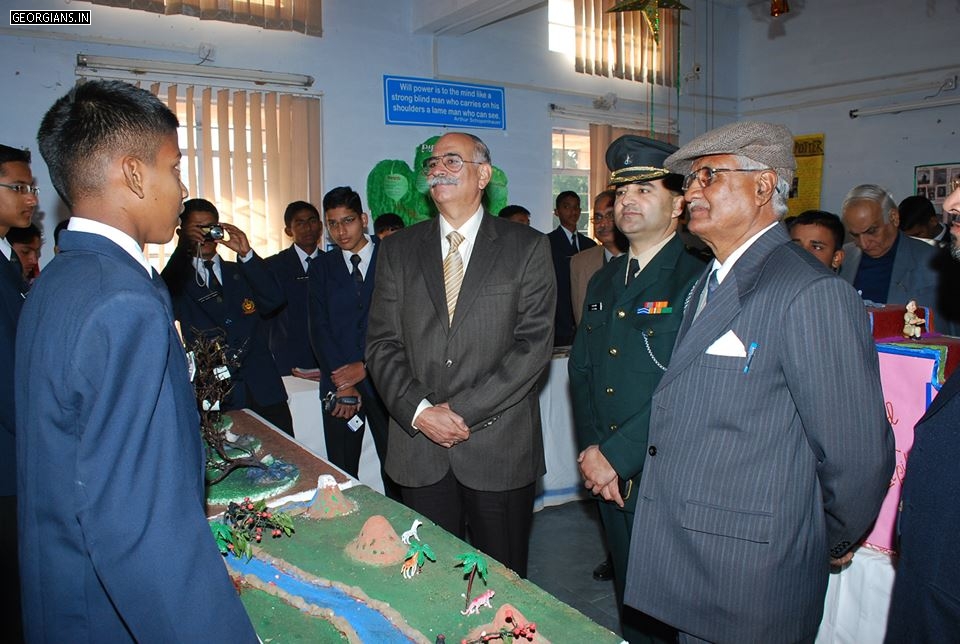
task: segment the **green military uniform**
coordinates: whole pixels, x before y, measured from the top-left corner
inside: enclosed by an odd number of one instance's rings
[[[680,238],[675,234],[629,285],[625,285],[627,254],[613,259],[595,274],[588,285],[581,322],[570,354],[569,372],[577,441],[580,450],[595,444],[617,472],[626,506],[622,509],[612,502],[600,501],[600,513],[612,559],[618,602],[622,605],[630,538],[639,480],[647,450],[651,397],[668,365],[689,293],[704,270],[704,263],[686,251]]]

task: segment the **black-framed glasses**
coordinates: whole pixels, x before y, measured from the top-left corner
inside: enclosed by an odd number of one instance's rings
[[[40,187],[24,184],[14,184],[0,183],[0,187],[4,187],[17,192],[22,195],[31,194],[34,196],[39,196],[40,191]]]
[[[422,170],[425,175],[429,175],[434,170],[441,164],[445,169],[455,173],[460,171],[464,163],[478,164],[482,164],[482,162],[469,161],[465,160],[457,153],[448,153],[441,156],[435,156],[424,159],[422,166]]]
[[[725,172],[759,172],[771,169],[770,168],[754,169],[745,169],[713,168],[705,166],[686,175],[683,182],[682,189],[685,191],[689,189],[695,178],[703,189],[711,185],[717,174]]]
[[[606,220],[613,221],[615,220],[613,212],[607,213],[595,213],[592,218],[594,223],[600,223]]]

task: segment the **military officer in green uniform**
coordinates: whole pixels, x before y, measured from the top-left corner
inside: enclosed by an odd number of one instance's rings
[[[677,148],[666,143],[628,134],[611,143],[605,157],[616,193],[614,212],[616,225],[630,242],[630,251],[610,261],[593,276],[588,285],[581,321],[570,355],[569,370],[581,474],[587,487],[598,497],[601,518],[613,564],[615,586],[624,637],[631,642],[672,640],[675,635],[668,627],[622,604],[637,488],[646,454],[651,397],[668,365],[689,294],[705,268],[703,262],[687,252],[676,231],[683,208],[682,177],[663,168],[663,160]]]

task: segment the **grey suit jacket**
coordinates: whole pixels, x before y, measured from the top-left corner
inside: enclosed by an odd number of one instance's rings
[[[604,264],[605,249],[601,244],[571,256],[570,264],[571,284],[571,296],[575,321],[578,326],[582,316],[582,310],[587,290],[587,286],[591,278]]]
[[[376,269],[376,283],[369,316],[366,354],[368,369],[391,414],[385,471],[401,486],[419,487],[438,482],[451,468],[458,481],[471,488],[488,491],[511,490],[531,483],[545,472],[537,382],[552,353],[556,288],[548,238],[535,230],[484,214],[464,277],[452,325],[448,321],[442,266],[439,219],[427,221],[395,233],[383,241]],[[447,402],[471,427],[471,438],[449,449],[438,446],[410,425],[416,410],[423,398],[435,404]]]
[[[886,299],[883,303],[904,304],[913,299],[920,305],[930,307],[934,314],[934,329],[938,332],[952,335],[960,332],[960,328],[942,316],[938,306],[938,274],[933,265],[937,252],[936,248],[926,243],[898,232],[899,240]],[[852,242],[844,245],[845,258],[839,274],[844,279],[853,285],[857,274],[862,256],[862,251]]]
[[[877,357],[862,303],[850,286],[833,275],[790,239],[781,225],[767,231],[742,255],[696,320],[694,303],[687,310],[670,364],[652,399],[648,455],[639,489],[625,602],[694,636],[720,643],[795,641],[814,637],[820,621],[831,556],[837,557],[857,542],[874,521],[894,468],[894,439],[885,415]],[[732,330],[747,349],[756,342],[752,359],[712,354],[707,347]],[[691,296],[696,303],[707,279],[704,274]]]

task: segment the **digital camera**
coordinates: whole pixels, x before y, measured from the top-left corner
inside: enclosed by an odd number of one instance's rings
[[[328,412],[332,412],[338,403],[341,403],[347,405],[355,405],[359,404],[359,399],[355,396],[343,396],[339,397],[332,391],[326,394],[322,399],[324,409]]]
[[[218,241],[224,239],[224,231],[221,225],[216,224],[205,226],[201,226],[200,229],[204,235],[204,239],[210,241]]]

